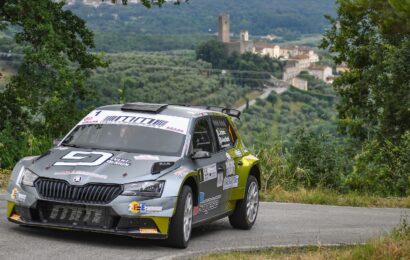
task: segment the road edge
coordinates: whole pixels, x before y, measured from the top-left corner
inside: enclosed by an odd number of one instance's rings
[[[215,254],[215,253],[219,254],[233,252],[246,252],[253,251],[266,250],[278,248],[278,249],[283,248],[305,248],[314,246],[327,247],[335,247],[348,246],[363,245],[367,243],[351,243],[329,244],[321,244],[319,240],[317,245],[311,244],[293,244],[283,245],[261,246],[239,247],[232,247],[216,249],[212,252],[206,251],[200,251],[184,253],[180,253],[163,257],[153,259],[158,260],[163,260],[186,259],[194,259],[192,258],[211,254]]]

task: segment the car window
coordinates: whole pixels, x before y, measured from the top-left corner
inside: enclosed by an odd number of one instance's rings
[[[185,138],[185,135],[160,129],[139,126],[131,125],[93,124],[86,125],[79,125],[63,140],[62,145],[82,147],[83,148],[89,148],[113,150],[118,150],[132,153],[153,154],[158,155],[179,156],[182,150]]]
[[[206,151],[212,153],[214,150],[214,146],[212,140],[212,133],[207,119],[200,119],[196,124],[194,129],[193,138],[192,144],[193,152],[202,151]]]
[[[212,117],[212,121],[215,131],[220,149],[224,149],[223,150],[231,148],[235,145],[237,137],[233,128],[225,117]]]

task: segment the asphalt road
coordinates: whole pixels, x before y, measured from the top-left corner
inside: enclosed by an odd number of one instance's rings
[[[387,209],[346,207],[277,203],[261,203],[258,219],[252,230],[248,231],[235,230],[231,228],[226,218],[203,227],[194,229],[189,248],[184,250],[169,248],[157,241],[132,239],[132,238],[93,233],[22,227],[8,222],[5,218],[6,210],[4,196],[0,196],[0,259],[97,259],[159,259],[189,258],[202,253],[208,253],[233,249],[243,249],[260,248],[276,246],[290,246],[338,244],[348,244],[364,242],[369,239],[386,233],[399,223],[401,216],[405,214],[410,215],[410,209]]]

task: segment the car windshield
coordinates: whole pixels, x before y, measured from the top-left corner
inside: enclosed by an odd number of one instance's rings
[[[112,124],[90,124],[86,125],[79,125],[63,140],[62,145],[83,148],[90,148],[112,150],[117,150],[134,153],[176,156],[180,156],[183,147],[185,135],[165,130],[140,126]]]

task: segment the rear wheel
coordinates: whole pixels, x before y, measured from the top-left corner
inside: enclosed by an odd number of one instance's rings
[[[183,186],[180,194],[178,200],[176,212],[171,221],[169,229],[167,242],[171,246],[179,248],[187,248],[188,244],[191,235],[192,227],[193,205],[193,198],[192,189],[188,186]]]
[[[258,213],[259,203],[259,189],[257,180],[254,176],[250,175],[248,178],[247,183],[245,197],[244,199],[237,202],[236,207],[232,215],[229,216],[229,221],[232,227],[246,230],[251,228],[255,222]]]

